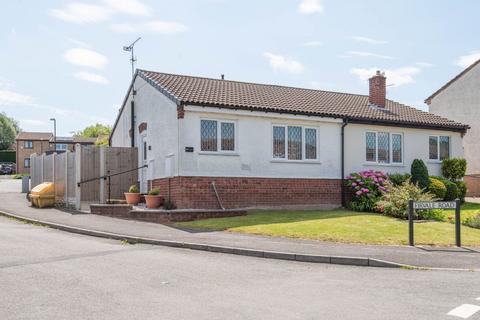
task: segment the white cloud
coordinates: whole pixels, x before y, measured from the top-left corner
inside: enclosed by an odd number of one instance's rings
[[[87,72],[81,71],[73,74],[75,78],[82,80],[91,82],[99,84],[107,84],[110,82],[106,78],[98,74]]]
[[[66,51],[64,55],[65,60],[70,63],[76,65],[80,66],[84,66],[93,68],[100,69],[104,67],[108,61],[106,57],[99,53],[95,51],[89,49],[79,48],[74,48]]]
[[[297,74],[303,72],[304,68],[302,64],[299,62],[290,58],[268,52],[264,52],[263,55],[267,58],[272,69],[276,71],[281,71],[289,73]]]
[[[108,8],[99,5],[89,4],[77,2],[73,2],[68,4],[62,9],[51,9],[48,11],[49,15],[58,19],[68,22],[80,24],[97,23],[106,21],[110,19],[113,12]]]
[[[324,11],[324,8],[322,4],[321,0],[302,0],[298,7],[298,11],[303,14],[307,14],[320,13]]]
[[[455,61],[455,65],[459,66],[463,68],[466,68],[473,64],[475,62],[479,60],[480,60],[480,51],[473,51],[469,53],[469,54],[461,56]]]
[[[323,45],[323,43],[319,41],[310,41],[303,43],[302,46],[307,47],[317,47]]]
[[[93,47],[90,44],[80,40],[73,38],[67,38],[68,41],[74,45],[78,47],[89,48]]]
[[[136,0],[103,0],[104,3],[113,10],[117,12],[126,14],[144,16],[150,16],[152,9],[141,2]]]
[[[35,119],[19,119],[20,125],[20,127],[31,126],[43,126],[47,124],[46,121],[43,121]]]
[[[132,33],[147,32],[163,34],[175,34],[184,32],[188,30],[187,26],[181,23],[177,22],[166,21],[156,20],[147,22],[134,24],[130,23],[114,24],[110,25],[110,30],[121,33]]]
[[[30,96],[22,94],[19,93],[11,90],[5,89],[1,89],[0,92],[0,106],[8,107],[15,106],[21,106],[23,105],[28,106],[33,104],[34,102],[34,98]]]
[[[426,62],[416,62],[415,64],[418,66],[423,67],[427,67],[425,68],[431,67],[435,66],[434,65],[430,63]]]
[[[354,56],[359,57],[367,57],[383,59],[394,59],[393,57],[384,55],[377,54],[369,52],[359,51],[349,51],[344,55],[343,55],[339,57],[346,58],[350,58]]]
[[[421,72],[420,68],[409,66],[395,69],[389,69],[383,70],[387,78],[387,83],[395,87],[415,82],[414,76]],[[350,69],[350,73],[357,76],[361,81],[366,81],[375,74],[377,70],[382,70],[376,67],[371,68],[356,68]]]
[[[386,44],[387,42],[388,41],[379,40],[367,37],[359,36],[356,36],[352,37],[352,39],[358,42],[363,42],[371,44]]]

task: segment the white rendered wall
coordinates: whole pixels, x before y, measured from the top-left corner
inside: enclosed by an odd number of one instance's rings
[[[221,109],[194,106],[185,108],[185,118],[181,120],[182,124],[180,145],[181,155],[181,175],[205,176],[254,177],[295,178],[340,178],[341,174],[340,165],[340,135],[341,121],[316,117],[310,117],[286,115],[271,113]],[[317,127],[318,132],[319,156],[318,161],[311,162],[293,161],[280,161],[272,159],[272,124],[302,125],[312,127]],[[210,154],[200,151],[200,119],[227,120],[236,121],[236,141],[237,149],[235,155]],[[185,152],[185,147],[194,147],[194,153]]]
[[[450,136],[451,144],[450,157],[463,157],[462,139],[461,134],[456,132],[409,128],[401,128],[386,126],[379,126],[355,124],[348,124],[345,129],[345,148],[346,152],[345,161],[345,174],[348,175],[351,173],[370,169],[383,171],[389,173],[410,173],[411,165],[414,159],[422,159],[426,164],[431,175],[441,175],[441,163],[437,161],[429,160],[429,135],[439,135]],[[403,134],[403,164],[388,165],[386,164],[372,164],[366,162],[366,150],[365,131],[377,131]]]
[[[454,82],[432,99],[429,107],[431,112],[465,124],[470,125],[471,129],[468,130],[463,140],[465,156],[467,160],[467,173],[474,174],[480,173],[480,76],[480,64],[478,64]]]
[[[178,168],[178,131],[177,108],[176,104],[141,78],[137,77],[135,83],[135,88],[137,91],[135,98],[135,146],[139,147],[139,164],[143,163],[141,147],[141,134],[146,135],[147,144],[151,150],[147,150],[148,174],[148,179],[162,178],[166,176],[166,172],[177,176]],[[112,146],[125,146],[127,147],[131,145],[131,139],[129,135],[130,125],[130,107],[131,95],[130,93],[116,128],[112,135]],[[140,134],[137,127],[143,122],[147,123],[147,130]],[[166,169],[166,161],[170,166]]]

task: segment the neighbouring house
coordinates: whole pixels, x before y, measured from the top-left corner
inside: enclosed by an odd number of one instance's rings
[[[466,125],[386,99],[386,79],[383,73],[378,72],[371,78],[369,95],[343,93],[170,74],[141,70],[137,70],[121,107],[110,137],[111,146],[138,147],[139,165],[149,165],[139,171],[139,183],[142,193],[153,187],[160,188],[161,194],[170,199],[180,208],[219,208],[221,203],[225,208],[248,207],[307,207],[340,206],[346,197],[342,190],[342,181],[349,173],[371,169],[389,172],[409,172],[412,161],[416,158],[424,160],[431,174],[440,174],[441,159],[448,157],[463,157],[462,138],[468,128]],[[432,138],[437,140],[436,146],[431,145]]]
[[[50,152],[54,152],[73,151],[75,150],[75,146],[76,144],[85,145],[93,145],[97,139],[98,138],[76,137],[78,136],[70,137],[56,137],[56,139],[55,140],[52,135],[52,139],[51,137],[50,142],[52,145],[52,150],[50,150]]]
[[[30,155],[35,153],[37,154],[59,152],[63,152],[67,150],[73,151],[77,143],[84,145],[93,145],[96,140],[95,138],[71,137],[56,137],[56,142],[53,135],[54,134],[47,132],[21,132],[16,138],[16,155],[17,173],[30,173]]]
[[[464,178],[468,188],[468,195],[473,196],[480,196],[480,91],[480,60],[478,60],[453,78],[444,85],[425,100],[429,106],[429,110],[434,113],[469,125],[470,129],[463,140],[464,151],[464,155],[467,161],[467,176]]]

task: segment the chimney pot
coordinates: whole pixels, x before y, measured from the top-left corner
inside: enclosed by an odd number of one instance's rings
[[[376,106],[381,108],[385,108],[386,102],[386,80],[385,73],[377,70],[375,75],[369,79],[369,103]]]

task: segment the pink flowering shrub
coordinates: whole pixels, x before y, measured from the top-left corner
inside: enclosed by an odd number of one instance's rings
[[[349,206],[352,210],[359,211],[374,211],[376,202],[378,202],[384,192],[388,192],[387,185],[388,178],[386,174],[380,171],[369,170],[357,173],[353,173],[346,178],[346,184],[352,193],[352,197]]]

